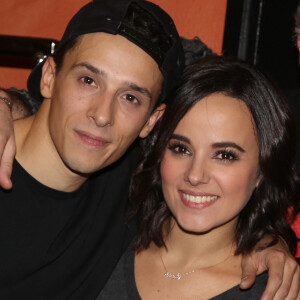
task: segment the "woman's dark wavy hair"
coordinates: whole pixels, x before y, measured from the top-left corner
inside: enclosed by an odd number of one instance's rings
[[[170,229],[170,220],[171,213],[165,202],[161,188],[160,165],[163,155],[171,136],[180,120],[196,103],[205,97],[215,93],[220,93],[238,99],[246,104],[252,115],[256,128],[259,150],[259,167],[262,178],[248,203],[241,213],[238,220],[235,237],[237,245],[236,254],[249,253],[260,239],[266,234],[270,234],[275,239],[268,245],[274,245],[279,238],[285,241],[291,252],[295,253],[296,237],[289,225],[291,218],[287,219],[288,208],[299,200],[299,179],[293,166],[293,158],[295,154],[295,127],[288,107],[279,92],[261,72],[247,63],[228,58],[216,56],[210,56],[188,66],[185,71],[178,87],[166,102],[167,108],[163,117],[158,123],[150,135],[142,143],[143,157],[132,179],[130,191],[129,202],[139,216],[140,227],[135,250],[140,251],[147,248],[152,241],[159,247],[164,246],[163,225]]]

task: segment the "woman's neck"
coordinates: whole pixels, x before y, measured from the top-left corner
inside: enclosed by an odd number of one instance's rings
[[[171,225],[171,229],[169,233],[165,238],[165,242],[167,249],[164,248],[160,249],[162,257],[166,260],[168,265],[174,265],[186,270],[190,268],[206,268],[221,263],[234,255],[235,248],[234,237],[237,219],[235,219],[217,228],[212,229],[208,232],[197,234],[187,232],[180,228],[175,220],[172,218]]]
[[[152,242],[149,248],[136,254],[134,263],[136,284],[141,298],[146,300],[151,299],[209,299],[231,288],[239,283],[241,274],[241,256],[233,256],[235,249],[234,236],[236,225],[236,219],[230,222],[212,230],[201,234],[194,234],[186,232],[180,228],[174,220],[172,220],[171,230],[165,239],[167,251],[165,247],[158,247]]]

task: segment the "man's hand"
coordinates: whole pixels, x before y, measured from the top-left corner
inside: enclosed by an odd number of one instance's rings
[[[12,189],[12,183],[10,178],[12,171],[12,166],[16,151],[15,139],[14,134],[13,123],[10,109],[7,104],[0,100],[0,186],[5,189]],[[6,96],[5,92],[1,91],[1,96],[7,97]]]
[[[266,288],[260,300],[284,300],[282,299],[290,300],[295,299],[299,300],[300,298],[299,292],[300,282],[300,269],[294,257],[289,252],[285,244],[281,240],[275,245],[260,251],[259,248],[269,242],[270,238],[266,237],[261,240],[256,246],[256,249],[251,254],[243,256],[242,263],[242,280],[240,284],[240,289],[245,289],[249,288],[254,284],[256,275],[268,270],[268,275],[269,277]]]

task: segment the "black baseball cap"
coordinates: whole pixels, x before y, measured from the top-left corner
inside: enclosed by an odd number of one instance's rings
[[[144,0],[94,0],[81,8],[73,17],[69,23],[60,42],[54,52],[50,55],[55,57],[55,54],[65,45],[72,40],[82,35],[90,33],[102,32],[121,35],[125,37],[130,41],[138,46],[151,56],[157,63],[164,78],[163,86],[160,100],[162,101],[170,92],[176,84],[182,72],[184,65],[184,56],[181,41],[173,21],[169,15],[157,5],[151,2]],[[169,44],[168,48],[160,47],[142,34],[131,27],[124,25],[123,21],[127,13],[129,7],[133,2],[141,9],[155,19],[169,40]],[[27,84],[28,90],[31,96],[40,101],[43,99],[40,93],[40,83],[42,71],[42,67],[46,59],[38,63],[32,71],[28,79]]]

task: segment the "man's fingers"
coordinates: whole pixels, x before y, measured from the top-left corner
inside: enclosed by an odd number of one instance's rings
[[[261,298],[261,300],[269,300],[274,299],[274,298],[281,286],[283,282],[284,271],[286,260],[286,255],[282,252],[277,252],[276,255],[276,259],[272,259],[272,255],[268,257],[268,259],[266,262],[266,266],[269,271],[268,272],[268,281],[264,292]],[[286,274],[286,280],[287,280],[289,276],[290,283],[291,282],[293,274],[292,276],[290,272],[290,274]],[[288,286],[287,282],[286,284],[286,288]]]
[[[297,271],[295,273],[291,287],[290,291],[286,299],[287,300],[300,300],[300,268],[298,265],[297,267]]]
[[[251,287],[254,284],[256,277],[258,269],[257,268],[253,263],[253,261],[250,255],[244,255],[242,259],[242,265],[241,263],[242,269],[242,276],[240,286],[241,289],[247,289]]]
[[[300,300],[299,294],[300,274],[299,267],[293,256],[289,253],[285,243],[279,240],[277,244],[260,251],[256,251],[249,255],[244,255],[242,261],[242,276],[243,280],[239,286],[243,289],[250,288],[253,283],[254,283],[256,275],[268,270],[268,281],[264,292],[260,300],[280,300],[287,299],[285,300],[295,299]],[[259,250],[259,243],[263,246],[270,242],[270,237],[268,236],[262,239],[255,247]]]
[[[4,175],[2,171],[0,171],[0,185],[3,189],[8,190],[12,188],[12,182],[8,175],[6,175],[10,173],[4,173]]]
[[[1,150],[1,145],[0,147],[0,151],[2,150],[2,155],[0,161],[0,186],[5,189],[11,189],[12,187],[12,183],[10,178],[11,176],[12,170],[12,166],[16,151],[14,137],[7,141],[7,144]]]
[[[9,189],[12,188],[12,183],[10,177],[11,177],[13,160],[16,152],[16,147],[15,142],[13,125],[11,116],[11,112],[7,105],[1,102],[0,105],[0,133],[1,131],[0,138],[0,186],[5,189]]]
[[[284,271],[282,283],[276,294],[274,298],[274,300],[283,300],[281,299],[289,300],[293,300],[297,299],[299,292],[299,269],[298,264],[294,260],[290,260],[290,258],[287,258],[287,261],[284,268]]]

